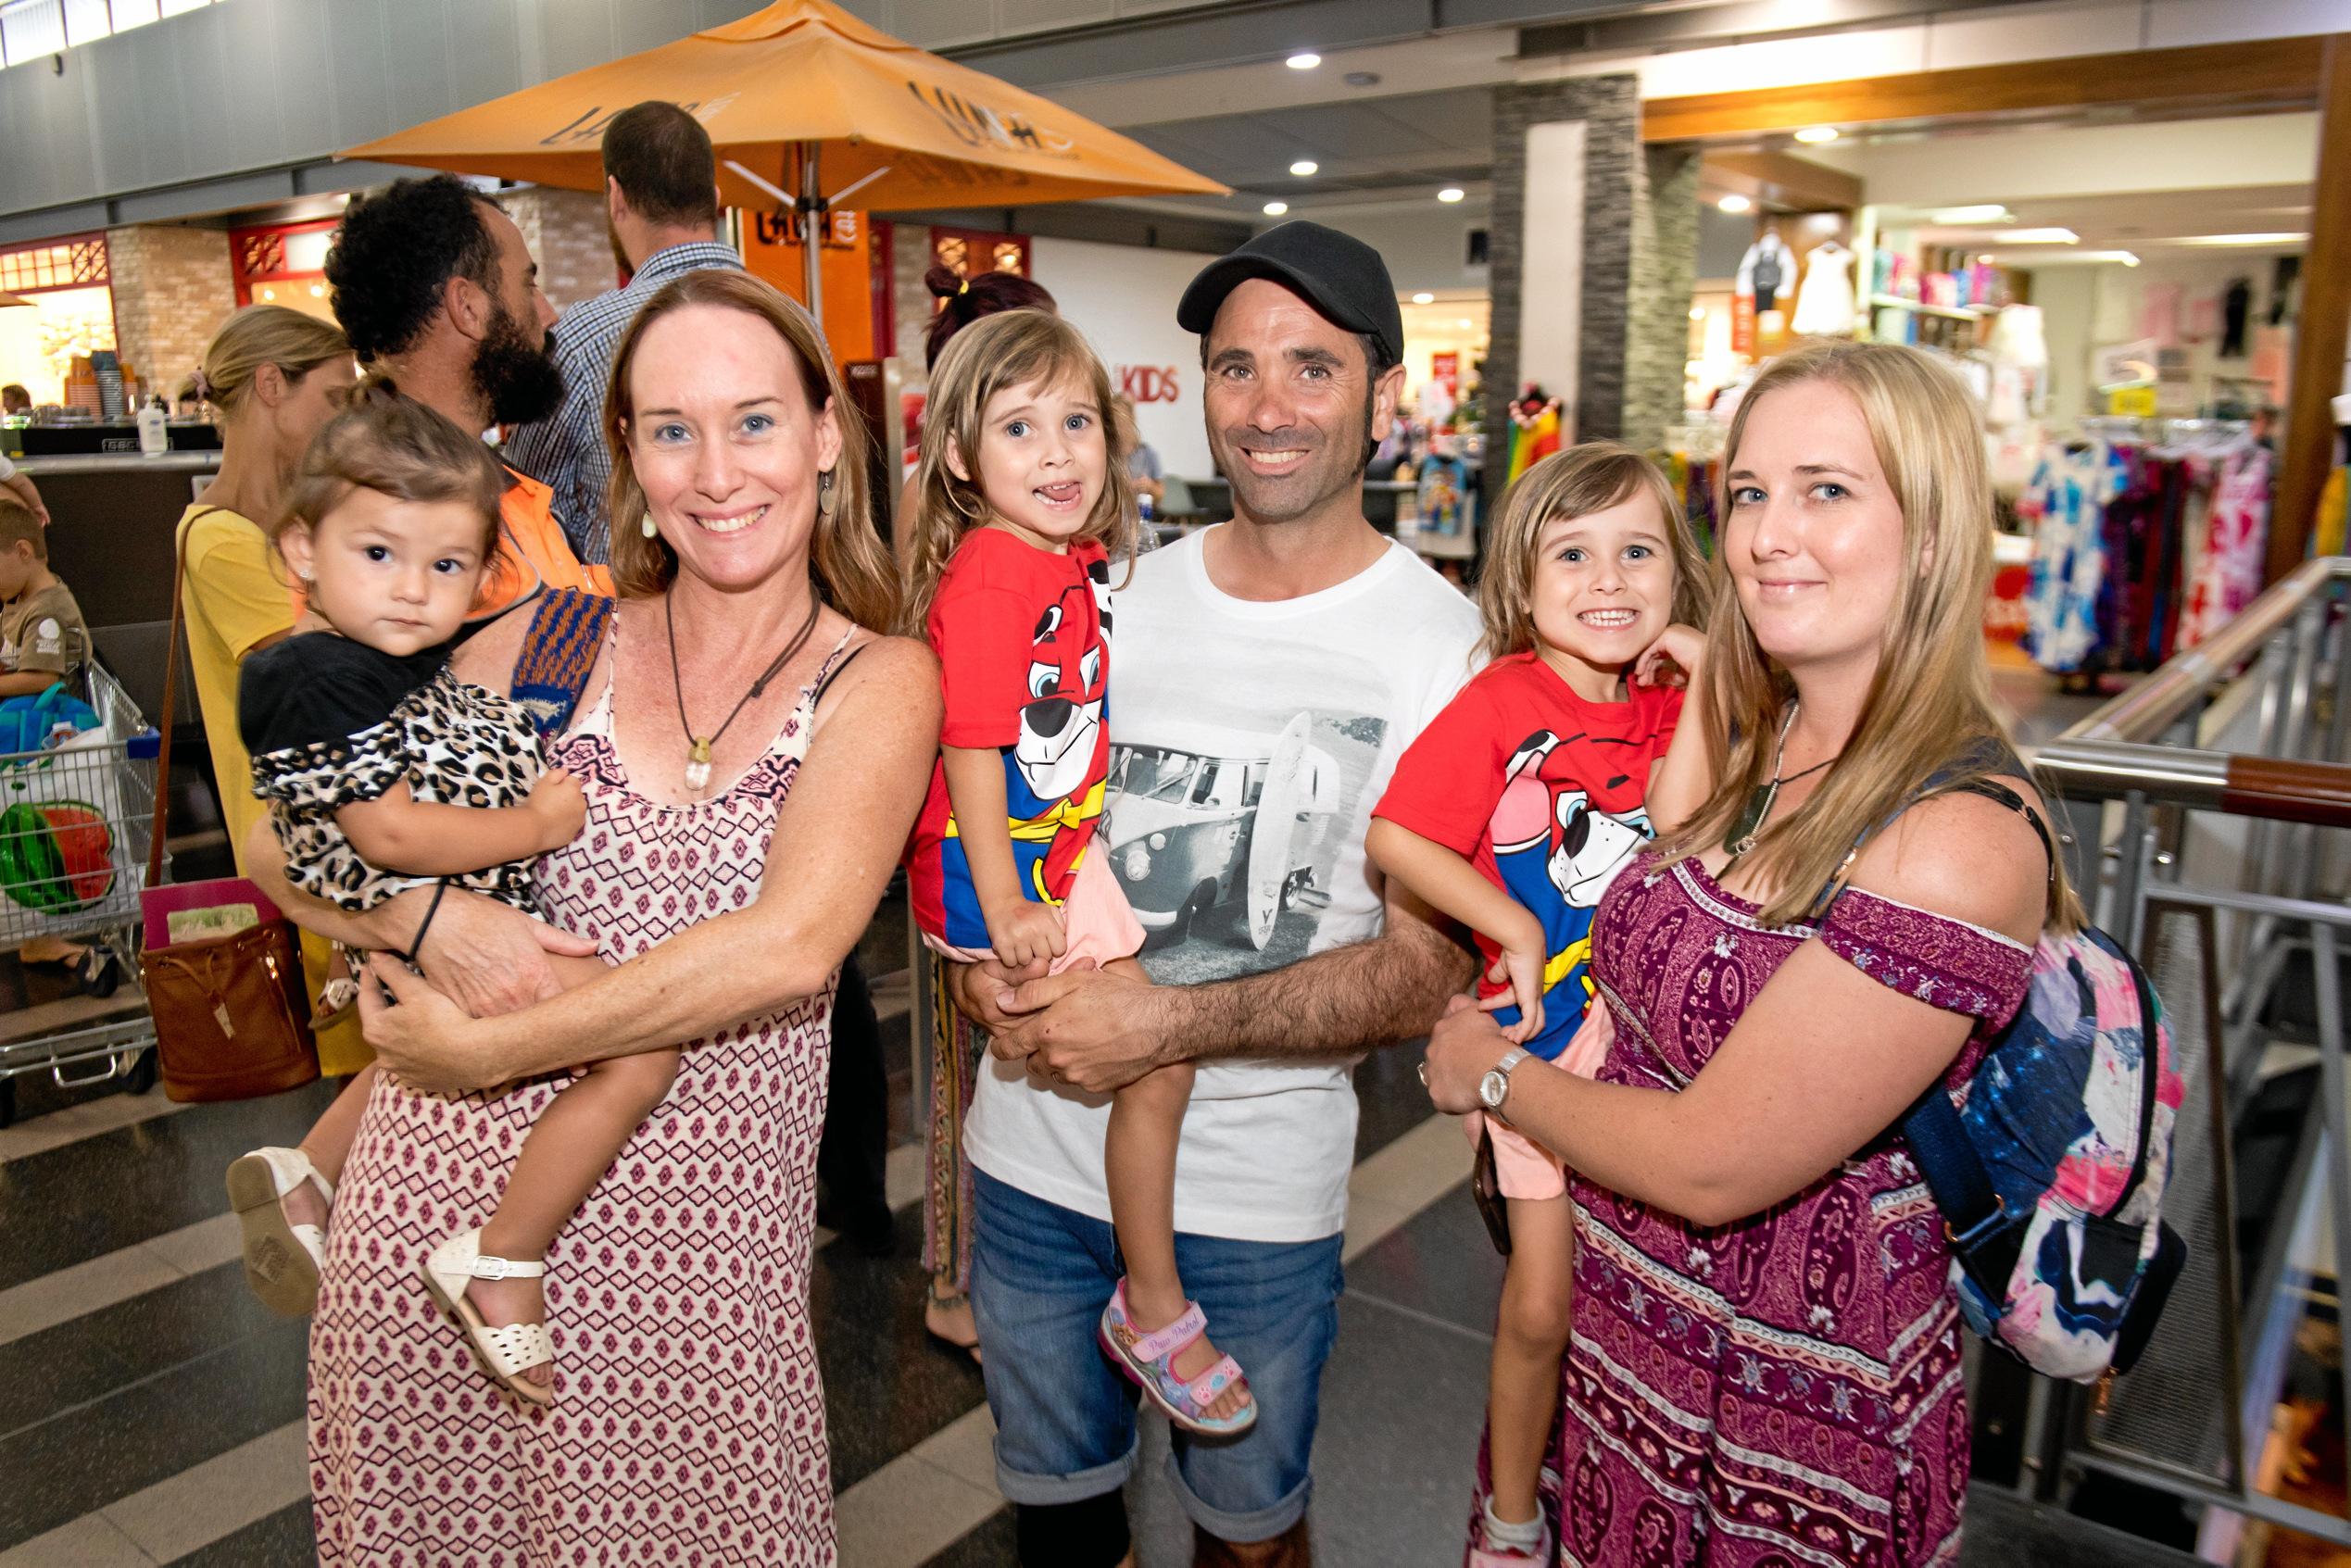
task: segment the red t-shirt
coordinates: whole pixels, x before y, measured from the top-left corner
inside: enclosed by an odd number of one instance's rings
[[[1630,686],[1623,703],[1597,704],[1578,696],[1551,667],[1531,651],[1497,659],[1474,677],[1404,753],[1375,813],[1460,855],[1542,921],[1549,945],[1543,1031],[1527,1048],[1546,1060],[1560,1053],[1580,1022],[1591,989],[1586,976],[1592,913],[1606,884],[1653,835],[1642,802],[1652,765],[1665,756],[1680,713],[1684,695],[1678,688]],[[1500,949],[1482,933],[1477,942],[1488,966]],[[1495,1015],[1506,1026],[1519,1016],[1514,1007]],[[1480,982],[1481,995],[1504,988]]]
[[[940,660],[945,705],[942,744],[970,749],[999,749],[1003,754],[1009,832],[1024,889],[1033,901],[1063,902],[1101,812],[1109,758],[1107,711],[1109,574],[1105,551],[1096,540],[1075,540],[1066,555],[1036,548],[999,528],[977,528],[966,534],[945,571],[926,620],[927,639]],[[940,761],[906,856],[914,915],[924,930],[958,947],[989,947]]]

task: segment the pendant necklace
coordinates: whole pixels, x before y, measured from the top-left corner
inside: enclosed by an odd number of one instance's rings
[[[811,583],[811,604],[809,615],[793,639],[756,679],[714,733],[706,737],[696,735],[686,716],[674,633],[673,595],[663,594],[670,655],[681,727],[691,741],[683,777],[688,790],[698,792],[709,785],[712,770],[712,749],[749,701],[761,696],[770,683],[804,646],[817,622],[823,602]]]
[[[1793,703],[1783,723],[1776,746],[1772,777],[1751,792],[1747,803],[1732,824],[1727,847],[1733,860],[1753,851],[1781,784],[1805,778],[1833,764],[1842,753],[1792,775],[1781,776],[1780,768],[1784,759],[1785,742],[1801,705]]]

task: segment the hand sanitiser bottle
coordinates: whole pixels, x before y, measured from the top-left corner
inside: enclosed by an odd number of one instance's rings
[[[151,457],[163,455],[170,450],[167,412],[159,396],[151,396],[145,405],[139,408],[136,419],[139,448],[143,456]]]

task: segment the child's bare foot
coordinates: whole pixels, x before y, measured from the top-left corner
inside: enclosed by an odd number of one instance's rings
[[[1183,1314],[1188,1305],[1179,1286],[1171,1292],[1145,1287],[1129,1275],[1126,1286],[1130,1323],[1139,1335],[1149,1336],[1167,1326]],[[1204,1333],[1176,1353],[1169,1363],[1175,1374],[1188,1384],[1201,1376],[1223,1357]],[[1242,1377],[1223,1391],[1203,1411],[1209,1418],[1221,1421],[1235,1417],[1251,1403],[1246,1378]]]
[[[546,1316],[543,1277],[517,1277],[497,1280],[477,1277],[467,1281],[465,1294],[486,1324],[494,1328],[518,1323],[542,1323]],[[481,1249],[485,1257],[506,1257],[518,1261],[541,1261],[536,1248],[508,1249],[495,1243],[496,1223],[483,1229]],[[541,1387],[550,1386],[553,1379],[552,1361],[538,1361],[514,1375]]]

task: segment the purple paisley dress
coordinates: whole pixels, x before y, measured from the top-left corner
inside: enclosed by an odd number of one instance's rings
[[[1906,1567],[1955,1562],[1970,1455],[1958,1319],[1939,1214],[1902,1140],[1889,1135],[1774,1208],[1728,1226],[1701,1227],[1575,1178],[1576,1285],[1554,1469],[1561,1564],[1614,1568]],[[1815,935],[1861,972],[1903,993],[1978,1020],[1947,1081],[1964,1080],[2026,995],[2030,950],[2005,935],[1854,890],[1841,897],[1820,926],[1761,927],[1754,905],[1724,891],[1695,859],[1663,870],[1646,857],[1618,877],[1596,912],[1592,970],[1614,1010],[1617,1036],[1600,1081],[1676,1093],[1693,1079],[1783,960]]]

